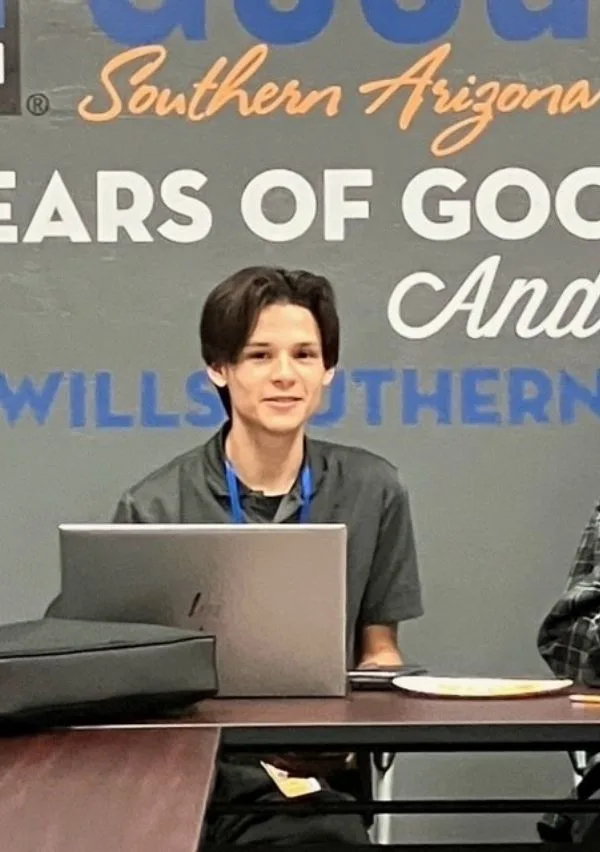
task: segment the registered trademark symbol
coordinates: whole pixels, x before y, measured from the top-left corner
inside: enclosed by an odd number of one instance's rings
[[[43,116],[50,110],[50,102],[47,96],[42,93],[36,93],[28,96],[26,103],[26,107],[29,113],[34,116]]]

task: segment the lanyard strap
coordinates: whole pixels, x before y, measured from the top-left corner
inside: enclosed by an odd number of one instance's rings
[[[246,522],[241,503],[237,476],[233,468],[227,459],[225,465],[226,478],[231,514],[233,523],[238,524],[242,524]],[[309,465],[305,464],[302,470],[300,483],[301,487],[301,506],[299,519],[299,523],[304,524],[308,523],[310,507],[310,500],[312,489],[312,478]]]

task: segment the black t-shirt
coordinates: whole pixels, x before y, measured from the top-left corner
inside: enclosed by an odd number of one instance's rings
[[[241,489],[241,498],[244,502],[246,514],[249,521],[254,521],[260,523],[272,523],[281,504],[284,495],[272,496],[257,492],[248,492],[244,493],[244,488]]]

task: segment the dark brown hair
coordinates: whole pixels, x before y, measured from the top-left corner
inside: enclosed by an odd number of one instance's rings
[[[217,285],[210,293],[203,307],[199,328],[202,356],[208,366],[215,367],[236,363],[255,328],[260,314],[267,307],[274,304],[291,304],[303,307],[311,312],[319,329],[324,363],[327,370],[337,365],[339,357],[339,322],[334,291],[328,278],[303,270],[290,271],[280,268],[257,266],[239,270]],[[217,388],[222,402],[229,416],[232,412],[227,388]]]

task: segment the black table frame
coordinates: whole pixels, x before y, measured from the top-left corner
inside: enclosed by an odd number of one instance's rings
[[[548,752],[598,749],[600,738],[600,723],[597,738],[591,737],[590,725],[557,724],[540,723],[423,725],[318,724],[289,726],[265,724],[254,726],[225,725],[221,729],[221,754],[283,751],[312,752],[323,750],[363,750],[396,753],[449,753]],[[564,799],[472,799],[450,800],[443,799],[371,801],[317,805],[308,800],[273,804],[233,804],[214,800],[210,808],[215,814],[242,814],[283,812],[377,814],[477,814],[562,812],[572,814],[584,812],[600,812],[600,800],[582,801]],[[600,852],[596,847],[581,844],[479,843],[452,844],[419,842],[414,844],[392,844],[383,848],[413,852],[417,850],[469,850],[473,852],[499,852],[506,849],[515,852],[564,852],[569,849],[594,852]],[[210,846],[215,851],[225,852],[226,846]]]

